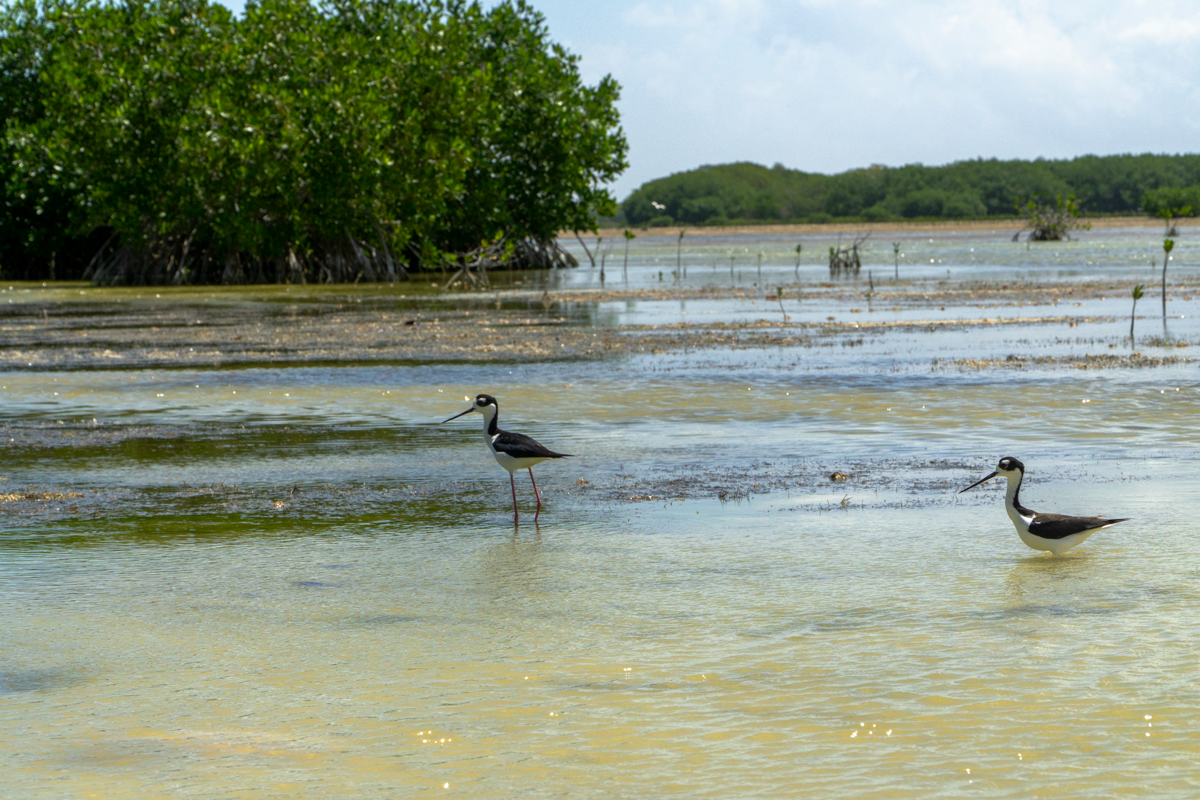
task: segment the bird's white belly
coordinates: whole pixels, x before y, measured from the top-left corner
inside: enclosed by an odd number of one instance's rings
[[[1018,527],[1018,533],[1023,542],[1028,546],[1036,550],[1047,551],[1057,555],[1061,555],[1086,540],[1091,534],[1092,530],[1084,531],[1059,539],[1048,539],[1036,536]]]
[[[1018,534],[1021,540],[1029,547],[1036,550],[1053,552],[1051,547],[1052,541],[1035,536],[1031,534],[1021,526],[1016,526]]]
[[[1009,515],[1020,538],[1028,547],[1036,550],[1050,552],[1056,556],[1061,555],[1087,539],[1095,529],[1083,531],[1060,539],[1048,539],[1037,536],[1029,532],[1029,525],[1032,519],[1021,516],[1015,509],[1010,509]]]
[[[500,466],[510,472],[514,472],[529,468],[547,459],[544,457],[533,457],[517,458],[496,450],[492,450],[495,459]]]
[[[1056,555],[1061,555],[1072,548],[1086,540],[1095,530],[1089,530],[1068,536],[1058,540],[1046,540],[1050,546],[1047,548]]]

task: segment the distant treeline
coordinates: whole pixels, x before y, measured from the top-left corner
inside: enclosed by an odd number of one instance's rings
[[[1069,160],[971,160],[933,168],[917,164],[894,168],[876,165],[831,176],[745,162],[703,167],[645,183],[621,204],[624,221],[632,225],[663,225],[678,224],[716,225],[740,222],[826,222],[836,220],[883,221],[901,219],[964,219],[1017,215],[1017,202],[1074,194],[1083,214],[1157,213],[1162,207],[1177,209],[1190,204],[1193,214],[1200,213],[1200,155],[1147,155],[1085,156]]]
[[[496,5],[456,0],[250,0],[241,19],[208,0],[11,0],[0,8],[0,272],[4,279],[89,278],[101,283],[178,283],[393,280],[409,270],[445,267],[482,248],[535,262],[565,258],[554,242],[558,230],[592,228],[597,214],[615,214],[617,205],[604,186],[624,169],[627,148],[615,106],[620,88],[609,76],[590,87],[582,84],[575,57],[550,40],[542,16],[521,0],[503,0]]]

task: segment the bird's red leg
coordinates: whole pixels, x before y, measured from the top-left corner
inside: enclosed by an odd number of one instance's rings
[[[529,468],[529,472],[535,493],[535,496],[537,500],[537,506],[540,510],[542,504],[540,499],[540,495],[537,488],[536,483],[533,476],[532,470],[533,469]]]
[[[537,505],[535,513],[535,523],[540,512],[541,504],[540,496],[533,476],[532,469],[529,467],[529,472],[535,493],[535,496],[537,500]]]
[[[514,508],[514,520],[518,519],[519,515],[515,490],[515,484],[514,473],[510,472],[510,485],[512,489],[512,493]]]

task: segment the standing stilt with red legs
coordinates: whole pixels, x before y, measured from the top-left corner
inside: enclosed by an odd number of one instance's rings
[[[486,394],[478,394],[470,408],[444,421],[444,423],[472,412],[478,412],[483,415],[485,440],[497,463],[509,472],[514,506],[514,522],[518,519],[518,509],[516,497],[514,473],[520,469],[528,469],[533,486],[537,503],[535,514],[536,523],[542,504],[531,467],[546,460],[568,457],[568,454],[555,453],[526,435],[503,431],[498,428],[498,404],[495,398]]]

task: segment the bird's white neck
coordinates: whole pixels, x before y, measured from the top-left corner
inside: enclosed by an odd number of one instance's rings
[[[496,407],[491,405],[480,408],[480,412],[483,419],[483,429],[486,436],[496,435],[495,422],[497,415],[497,411]]]
[[[1023,531],[1027,532],[1029,521],[1032,517],[1032,512],[1023,509],[1020,504],[1019,491],[1023,479],[1023,475],[1020,471],[1004,475],[1007,481],[1005,505],[1008,516],[1017,528],[1019,533]]]
[[[1015,472],[1003,476],[1007,479],[1006,496],[1006,503],[1011,504],[1015,504],[1022,481],[1022,476],[1020,472]]]

